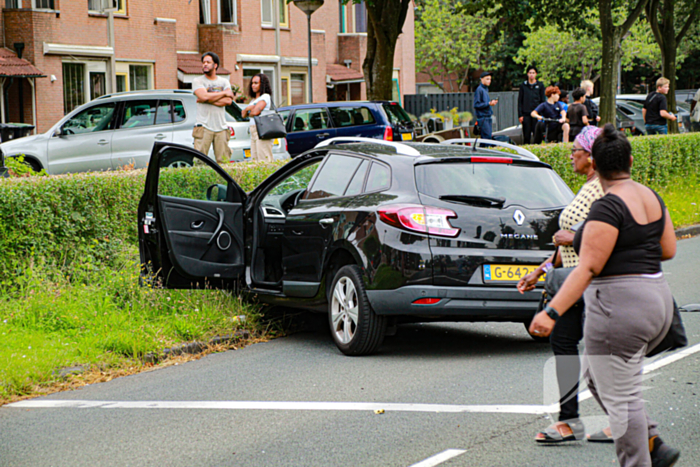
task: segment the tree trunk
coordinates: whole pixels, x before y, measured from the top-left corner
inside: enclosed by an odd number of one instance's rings
[[[600,110],[601,124],[608,123],[615,124],[616,107],[615,103],[615,99],[617,84],[617,62],[620,58],[620,40],[619,35],[614,25],[611,6],[611,0],[599,0],[600,16],[600,22],[602,38],[602,52],[600,98]]]
[[[662,57],[662,68],[663,76],[670,80],[669,90],[667,97],[667,111],[676,114],[676,100],[675,96],[676,82],[676,65],[677,45],[675,34],[675,0],[664,0],[661,10],[662,16],[662,23],[659,30],[662,40],[660,46]],[[674,121],[668,120],[668,133],[678,133],[678,122]]]
[[[372,100],[392,100],[394,59],[396,43],[406,18],[410,0],[376,0],[371,3],[367,3],[368,18],[367,33],[367,50],[366,57],[363,63],[363,72],[367,89],[367,99]]]

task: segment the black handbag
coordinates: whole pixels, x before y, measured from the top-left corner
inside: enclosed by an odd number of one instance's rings
[[[277,112],[271,98],[272,113],[265,115],[256,116],[253,118],[255,123],[259,139],[263,140],[267,140],[286,137],[287,132],[286,131],[285,124],[281,116]]]
[[[688,343],[685,329],[681,319],[679,306],[678,308],[675,298],[673,302],[674,308],[673,317],[671,326],[663,340],[655,347],[647,351],[646,357],[652,357],[664,351],[668,351],[687,346]]]

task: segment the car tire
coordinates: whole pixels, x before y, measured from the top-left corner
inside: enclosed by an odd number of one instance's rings
[[[330,328],[333,339],[340,351],[344,354],[350,356],[368,355],[377,351],[384,339],[387,323],[386,318],[377,314],[371,309],[359,267],[355,265],[348,265],[341,268],[336,274],[332,284],[328,307],[329,311],[328,315]]]
[[[170,168],[182,168],[191,167],[194,165],[192,156],[188,156],[180,154],[166,158],[161,165]]]
[[[549,336],[545,337],[543,336],[535,335],[529,332],[529,328],[531,323],[534,318],[534,314],[533,317],[528,321],[523,323],[525,327],[526,332],[528,333],[533,340],[539,343],[548,343],[551,341],[550,340]]]

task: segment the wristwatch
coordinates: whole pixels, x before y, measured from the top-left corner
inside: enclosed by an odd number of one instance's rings
[[[544,310],[548,316],[556,322],[560,316],[560,315],[554,308],[549,305],[547,305],[544,309]]]

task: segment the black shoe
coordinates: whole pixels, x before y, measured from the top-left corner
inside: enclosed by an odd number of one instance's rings
[[[659,436],[655,436],[650,439],[650,450],[652,463],[652,467],[671,467],[676,463],[680,456],[680,451],[665,444]]]

